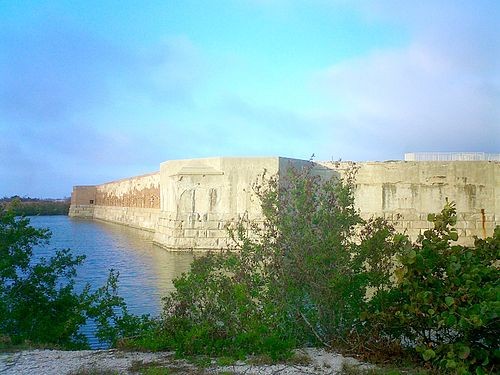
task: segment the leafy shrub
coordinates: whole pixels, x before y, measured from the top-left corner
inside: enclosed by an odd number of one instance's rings
[[[276,358],[286,357],[294,346],[321,345],[354,350],[387,351],[401,352],[402,347],[417,350],[423,360],[443,371],[466,373],[472,370],[478,374],[497,370],[498,355],[499,307],[498,264],[500,229],[496,229],[492,238],[477,239],[473,248],[453,244],[457,239],[455,206],[448,202],[440,214],[428,216],[435,228],[427,231],[413,245],[405,234],[398,234],[381,218],[363,221],[354,207],[353,193],[355,170],[347,173],[344,179],[322,179],[312,174],[310,169],[291,170],[286,179],[268,178],[255,186],[255,192],[261,201],[264,218],[262,223],[239,222],[229,229],[237,244],[235,252],[213,253],[194,261],[190,272],[175,281],[176,291],[166,299],[164,314],[158,333],[164,347],[173,348],[184,354],[217,354],[237,356],[264,353]]]
[[[354,207],[353,189],[354,173],[348,173],[344,180],[337,179],[323,180],[312,173],[311,168],[292,170],[284,180],[272,177],[255,186],[256,195],[260,198],[265,219],[263,223],[238,222],[231,230],[238,251],[210,254],[194,261],[191,271],[174,282],[176,291],[166,299],[160,337],[164,338],[164,345],[186,354],[218,354],[240,356],[247,354],[268,353],[274,358],[290,356],[292,347],[308,344],[341,344],[348,347],[356,346],[360,342],[353,339],[373,335],[374,327],[362,318],[367,302],[366,295],[369,288],[379,292],[376,302],[380,307],[384,304],[383,292],[390,286],[389,277],[392,265],[390,255],[396,252],[392,241],[393,229],[381,219],[363,222]]]
[[[447,203],[439,215],[428,215],[435,227],[425,232],[413,245],[405,234],[398,234],[381,218],[362,220],[354,207],[353,195],[355,170],[349,171],[344,179],[322,179],[308,169],[291,171],[286,178],[270,177],[255,185],[255,192],[261,200],[264,222],[239,222],[228,228],[236,243],[234,250],[208,254],[195,260],[190,271],[174,281],[176,290],[166,298],[162,318],[158,321],[130,319],[131,323],[121,336],[141,326],[146,329],[127,341],[128,345],[152,349],[176,349],[179,354],[221,355],[240,358],[250,354],[267,354],[274,360],[289,357],[293,348],[305,345],[321,345],[347,349],[385,352],[389,349],[397,353],[404,347],[417,350],[423,360],[443,371],[463,373],[474,370],[477,374],[496,371],[498,359],[499,305],[498,264],[500,229],[496,227],[493,238],[477,239],[473,248],[453,244],[457,239],[455,204]]]
[[[87,338],[78,330],[89,319],[96,319],[99,331],[98,335],[103,341],[114,343],[118,336],[128,334],[132,329],[136,329],[140,318],[133,317],[128,313],[123,299],[117,295],[117,273],[111,272],[105,285],[92,292],[88,284],[80,294],[74,291],[74,278],[76,274],[76,267],[84,261],[84,256],[73,256],[69,249],[56,251],[55,255],[48,259],[43,258],[37,263],[32,262],[33,246],[47,244],[51,233],[45,229],[37,229],[29,225],[29,219],[21,217],[16,218],[13,212],[0,209],[0,337],[4,343],[16,345],[27,342],[39,345],[51,344],[70,349],[88,347]]]
[[[279,318],[270,302],[265,300],[267,296],[265,278],[258,275],[258,265],[254,263],[250,253],[224,253],[222,254],[210,254],[194,261],[191,271],[173,282],[177,290],[165,299],[165,309],[163,323],[163,334],[167,339],[167,345],[176,349],[181,354],[192,354],[225,355],[239,358],[249,353],[268,353],[275,359],[292,354],[288,351],[295,344],[287,332],[286,327],[281,327]]]
[[[403,339],[414,346],[424,360],[432,363],[443,370],[455,373],[466,373],[473,369],[477,374],[488,373],[494,369],[499,357],[499,337],[500,328],[498,314],[500,310],[500,294],[498,261],[500,253],[500,227],[495,228],[493,237],[485,239],[476,239],[474,248],[452,244],[457,240],[455,204],[447,203],[439,215],[429,215],[429,221],[434,222],[434,228],[426,231],[413,246],[406,246],[401,255],[401,267],[397,272],[399,279],[399,286],[392,292],[396,297],[395,304],[379,316],[386,322],[386,330],[392,335]]]
[[[292,169],[284,182],[271,181],[271,186],[264,189],[257,189],[266,217],[264,228],[259,234],[259,245],[269,253],[274,261],[269,267],[275,275],[274,280],[276,293],[274,299],[285,312],[288,319],[293,321],[296,333],[302,333],[302,342],[330,344],[347,348],[357,348],[360,340],[367,336],[373,336],[377,333],[362,318],[367,305],[376,301],[367,299],[368,289],[378,292],[377,304],[384,305],[384,291],[390,286],[391,256],[397,250],[392,240],[394,230],[383,219],[362,220],[354,206],[354,181],[356,168],[350,169],[342,180],[334,177],[326,180],[314,175],[308,168],[300,171]]]

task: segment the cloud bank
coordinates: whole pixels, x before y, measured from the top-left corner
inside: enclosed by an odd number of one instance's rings
[[[349,128],[353,136],[344,131],[345,140],[358,146],[355,153],[358,158],[379,158],[393,154],[395,158],[407,151],[477,151],[498,152],[500,135],[500,32],[496,25],[498,11],[491,13],[487,2],[474,4],[470,7],[456,9],[457,2],[418,2],[412,6],[405,3],[403,7],[399,2],[385,1],[374,7],[365,3],[360,4],[367,18],[388,17],[409,26],[413,38],[409,44],[400,48],[383,49],[329,66],[315,76],[313,80],[313,87],[329,97],[335,110],[328,112],[333,134],[338,127]]]

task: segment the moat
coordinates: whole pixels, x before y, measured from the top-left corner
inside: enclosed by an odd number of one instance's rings
[[[120,225],[92,220],[70,218],[66,216],[37,216],[30,217],[31,225],[51,229],[52,235],[49,245],[34,248],[36,258],[41,257],[49,257],[58,249],[71,248],[75,255],[85,255],[86,259],[83,265],[78,268],[77,283],[77,288],[81,289],[87,282],[94,288],[104,284],[109,273],[109,269],[117,270],[120,274],[119,279],[119,294],[123,296],[132,313],[158,315],[161,310],[161,298],[173,290],[172,280],[183,272],[188,270],[194,256],[191,252],[171,252],[152,244],[152,233]],[[94,327],[88,325],[85,329],[93,347],[97,344],[90,333]]]

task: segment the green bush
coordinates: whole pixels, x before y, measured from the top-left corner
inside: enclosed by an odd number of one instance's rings
[[[186,354],[220,354],[240,357],[249,354],[267,353],[274,359],[289,356],[292,348],[302,345],[320,344],[358,347],[360,338],[375,335],[374,328],[362,316],[366,309],[368,288],[378,291],[376,302],[381,307],[384,303],[384,292],[390,284],[389,277],[392,264],[390,257],[396,250],[392,241],[393,229],[380,219],[364,222],[354,208],[353,187],[354,171],[344,179],[321,180],[307,168],[303,170],[292,170],[285,179],[270,178],[255,186],[256,195],[261,199],[265,219],[263,223],[238,222],[230,231],[237,244],[234,251],[208,255],[194,261],[191,271],[175,281],[176,291],[166,299],[161,331],[158,336],[163,338],[165,346]]]
[[[15,216],[15,212],[0,210],[0,346],[17,345],[27,343],[35,345],[52,345],[71,349],[88,347],[87,339],[80,331],[80,327],[90,319],[96,320],[98,328],[97,333],[101,340],[113,344],[120,337],[138,330],[138,324],[148,320],[132,316],[128,313],[123,299],[117,295],[117,273],[111,272],[105,285],[92,292],[88,284],[80,294],[74,290],[74,278],[76,274],[76,267],[84,261],[84,256],[73,256],[69,249],[56,251],[55,255],[48,259],[42,258],[36,264],[33,260],[33,246],[47,244],[51,233],[45,229],[37,229],[29,225],[29,219]]]
[[[447,203],[439,215],[429,215],[429,221],[434,222],[434,228],[425,232],[414,245],[403,250],[400,258],[402,267],[397,271],[399,286],[393,290],[395,304],[378,316],[386,323],[385,329],[392,336],[401,339],[414,346],[424,361],[428,361],[443,370],[453,373],[467,373],[474,370],[477,374],[488,373],[494,370],[499,358],[499,335],[500,288],[499,283],[500,227],[495,228],[493,237],[485,239],[476,239],[474,248],[452,244],[458,239],[457,230],[453,227],[456,223],[456,212],[454,203]]]
[[[270,354],[274,359],[289,356],[292,348],[305,345],[320,345],[382,353],[390,349],[400,354],[403,347],[418,351],[421,360],[433,365],[440,371],[463,373],[474,371],[478,374],[497,370],[498,354],[498,315],[499,307],[498,264],[500,229],[496,229],[492,238],[477,239],[473,248],[453,244],[457,239],[455,207],[448,202],[440,214],[428,216],[435,228],[425,232],[413,245],[405,234],[398,234],[382,219],[362,220],[354,207],[353,195],[355,170],[348,172],[343,180],[335,179],[326,180],[314,176],[309,169],[291,171],[285,179],[270,177],[254,187],[261,202],[265,221],[261,223],[240,222],[229,229],[237,245],[234,251],[209,254],[194,261],[190,272],[175,281],[176,291],[165,300],[165,309],[155,340],[164,348],[172,348],[183,354],[229,355],[237,358],[249,354]]]
[[[280,327],[279,319],[273,312],[272,305],[264,300],[267,297],[265,279],[250,271],[255,265],[250,254],[238,253],[225,253],[223,254],[211,254],[195,260],[189,273],[174,281],[176,291],[165,299],[165,310],[162,324],[163,328],[163,336],[167,338],[167,346],[174,348],[180,353],[187,354],[225,355],[239,358],[249,353],[268,353],[275,359],[291,354],[290,350],[295,344],[287,333],[285,327]],[[254,267],[253,271],[259,271]]]
[[[354,206],[354,180],[356,172],[354,168],[347,172],[343,180],[336,178],[325,180],[313,175],[310,170],[291,170],[284,182],[271,182],[271,186],[256,190],[262,201],[266,219],[263,230],[259,234],[259,246],[265,250],[273,260],[268,267],[274,274],[275,293],[272,299],[285,313],[303,343],[342,346],[347,349],[359,347],[359,340],[377,335],[372,326],[362,319],[367,304],[376,303],[383,307],[385,291],[390,285],[389,279],[392,266],[391,255],[395,253],[397,247],[392,240],[395,231],[382,219],[363,221]],[[367,298],[368,289],[379,293],[376,301]]]
[[[264,222],[236,222],[227,228],[235,241],[235,250],[210,253],[195,260],[190,271],[174,281],[175,291],[164,299],[164,312],[159,320],[129,315],[116,293],[116,277],[92,296],[89,314],[98,317],[101,338],[126,346],[153,350],[174,349],[180,354],[221,355],[240,359],[250,354],[263,354],[277,360],[289,357],[294,347],[315,345],[378,353],[405,348],[418,351],[420,359],[441,371],[479,374],[497,371],[498,353],[499,269],[500,229],[496,228],[493,237],[475,241],[474,247],[457,246],[456,214],[454,204],[448,202],[440,214],[428,216],[435,226],[412,244],[406,235],[395,233],[394,228],[380,218],[362,220],[354,206],[354,185],[355,169],[347,172],[344,179],[321,179],[306,168],[292,171],[285,177],[264,178],[254,187],[264,214]],[[117,316],[114,312],[116,305],[124,310]]]

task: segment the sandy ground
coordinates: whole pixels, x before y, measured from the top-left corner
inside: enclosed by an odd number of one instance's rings
[[[138,374],[138,367],[155,366],[164,366],[170,369],[169,374],[263,374],[340,374],[344,363],[364,369],[369,369],[371,365],[361,363],[353,358],[346,358],[341,355],[319,349],[308,348],[298,351],[301,356],[309,359],[307,364],[249,365],[241,361],[229,366],[218,366],[214,364],[206,368],[199,368],[183,360],[176,360],[172,352],[151,353],[147,352],[130,352],[115,350],[64,351],[50,350],[34,350],[6,353],[0,353],[0,374],[32,375],[43,374],[57,375],[78,374],[100,374],[95,370],[111,370],[119,374]]]

